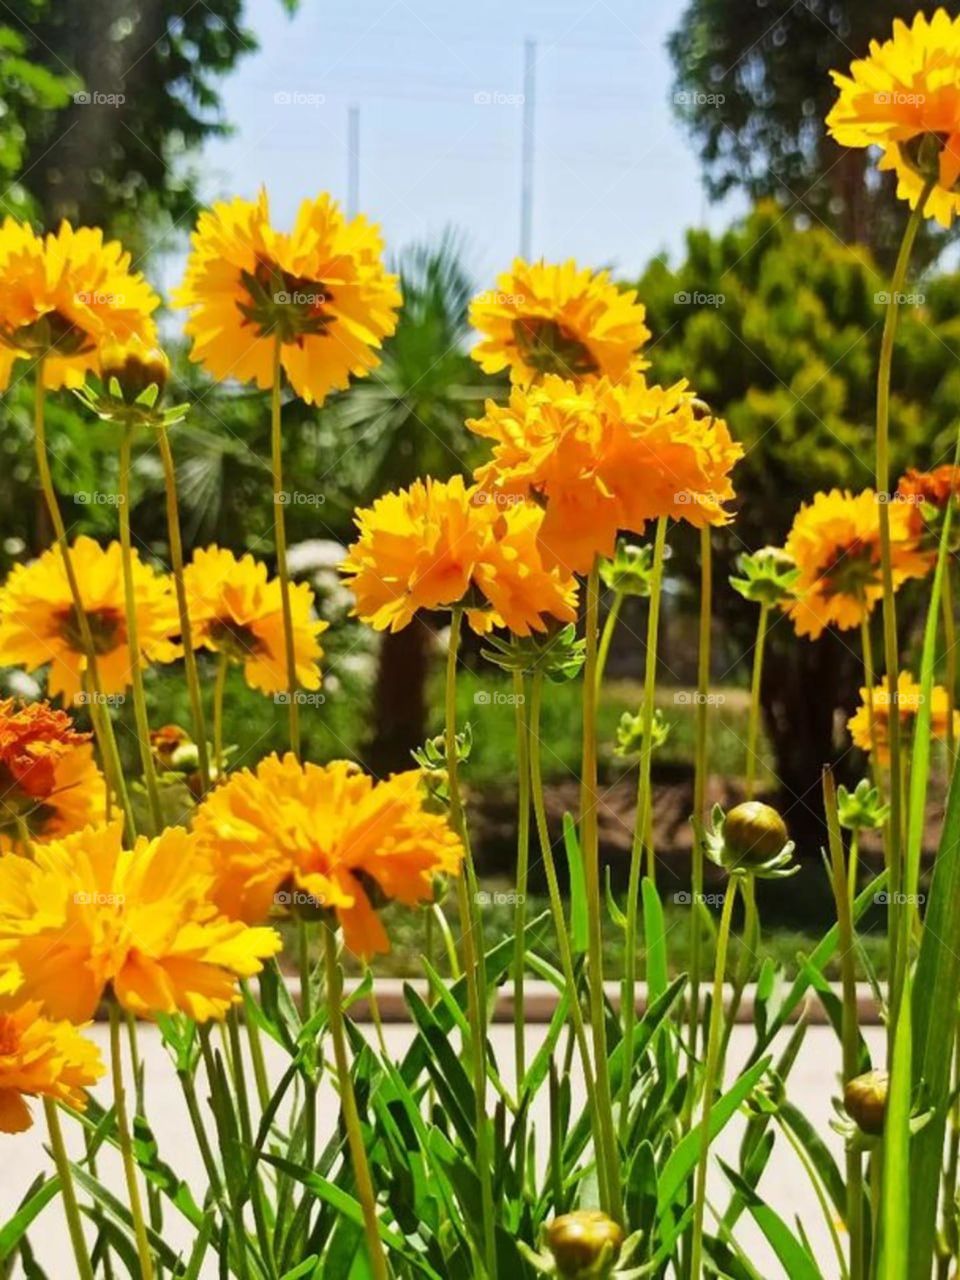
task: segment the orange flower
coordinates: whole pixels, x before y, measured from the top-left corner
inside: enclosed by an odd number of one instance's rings
[[[288,690],[280,579],[268,579],[266,566],[248,554],[238,559],[228,550],[213,546],[197,550],[183,573],[195,646],[224,654],[242,667],[249,686],[269,694]],[[301,687],[315,691],[322,684],[319,663],[323,653],[318,638],[329,625],[313,617],[314,595],[307,583],[291,585],[291,606],[297,679]]]
[[[299,763],[292,754],[263,758],[255,770],[235,771],[223,786],[209,793],[195,814],[194,831],[214,870],[216,903],[230,917],[256,923],[273,911],[292,907],[309,916],[327,909],[336,913],[348,947],[362,956],[389,950],[389,943],[369,893],[374,890],[409,905],[433,899],[433,876],[458,873],[463,849],[444,817],[425,810],[421,771],[411,770],[377,783],[351,763],[339,760],[323,766]]]
[[[51,547],[32,563],[16,565],[0,590],[0,663],[23,665],[31,671],[50,664],[49,689],[52,696],[62,694],[68,701],[84,701],[83,686],[86,661],[73,599],[59,547]],[[72,561],[98,658],[102,694],[123,693],[131,681],[120,543],[114,542],[102,549],[93,539],[81,535],[71,547]],[[179,621],[171,579],[143,563],[133,551],[133,579],[142,662],[173,662],[180,654],[180,647],[173,638],[179,634]]]
[[[486,372],[495,373],[509,367],[512,381],[525,385],[548,373],[577,381],[606,376],[616,381],[645,366],[637,353],[651,335],[645,323],[645,307],[636,301],[636,290],[620,290],[607,273],[579,269],[573,259],[562,264],[530,263],[517,258],[511,271],[498,277],[497,289],[477,296],[470,306],[470,322],[483,336],[471,354]]]
[[[0,851],[20,845],[25,828],[32,843],[41,843],[102,819],[105,812],[106,793],[104,780],[95,764],[89,734],[77,732],[69,716],[45,703],[19,704],[12,699],[0,702]]]
[[[923,472],[911,467],[898,482],[897,493],[902,497],[945,509],[951,495],[960,496],[960,470],[951,464],[945,464],[929,472]]]
[[[57,232],[38,237],[29,225],[7,217],[0,228],[0,388],[7,387],[15,360],[43,358],[44,385],[49,388],[82,386],[87,373],[98,368],[98,345],[137,337],[151,344],[156,332],[151,315],[161,301],[140,273],[130,272],[131,257],[117,241],[106,242],[100,228],[74,228],[64,221]]]
[[[168,828],[153,840],[139,839],[132,850],[123,849],[121,822],[91,827],[36,849],[34,860],[15,855],[0,858],[0,994],[41,1001],[48,1015],[80,1023],[92,1018],[101,1000],[110,990],[123,1007],[142,1017],[184,1012],[197,1021],[220,1018],[239,1000],[236,979],[259,973],[263,960],[280,950],[280,939],[272,929],[252,929],[219,915],[211,900],[212,876],[195,838],[180,828]]]
[[[42,1015],[41,1005],[36,1001],[13,1005],[8,1002],[0,1006],[0,1133],[18,1133],[27,1130],[33,1124],[26,1098],[47,1097],[81,1111],[86,1107],[86,1088],[95,1083],[105,1072],[98,1048],[80,1034],[77,1028],[65,1021],[52,1021]]]
[[[418,609],[448,608],[465,600],[473,587],[490,607],[472,603],[467,616],[477,631],[505,625],[522,637],[546,629],[545,616],[568,622],[576,618],[575,583],[569,575],[543,567],[536,540],[544,513],[514,496],[480,492],[457,475],[448,481],[416,481],[409,489],[389,494],[355,515],[359,534],[341,567],[357,600],[354,613],[379,630],[398,631],[410,623]]]
[[[898,677],[898,690],[895,702],[898,711],[901,729],[901,740],[907,743],[912,741],[915,722],[923,701],[921,685],[915,681],[909,672],[901,671]],[[890,695],[885,682],[872,689],[873,722],[879,760],[884,764],[890,764]],[[874,748],[870,724],[870,690],[865,687],[860,689],[861,705],[848,722],[848,729],[855,744],[868,753]],[[944,740],[948,739],[951,719],[948,692],[943,686],[934,686],[931,695],[931,733],[934,738]],[[954,737],[960,737],[960,712],[952,711]]]
[[[786,551],[795,560],[800,572],[794,587],[796,598],[781,605],[793,621],[798,634],[817,639],[829,624],[843,630],[858,626],[882,596],[879,513],[880,505],[876,492],[868,489],[856,496],[846,491],[821,492],[799,509],[786,542]],[[892,502],[889,506],[893,579],[895,590],[909,578],[926,576],[930,565],[929,556],[919,549],[911,508],[906,503]]]
[[[546,508],[538,541],[547,564],[561,564],[570,572],[588,572],[596,556],[613,556],[618,530],[642,532],[647,521],[667,515],[699,526],[725,523],[731,518],[722,505],[735,495],[728,475],[742,452],[721,419],[701,417],[697,400],[682,382],[668,389],[648,384],[640,375],[616,385],[604,379],[592,385],[578,385],[550,375],[537,385],[514,389],[506,406],[487,401],[485,417],[466,423],[473,431],[494,441],[493,461],[477,469],[476,478],[486,490],[529,497]]]
[[[266,388],[272,384],[275,342],[281,342],[280,361],[296,394],[307,403],[322,403],[329,391],[347,387],[351,375],[364,376],[380,362],[377,353],[383,339],[394,331],[400,298],[396,277],[384,271],[380,232],[361,215],[349,221],[327,193],[302,203],[292,232],[280,232],[271,225],[267,195],[263,189],[255,202],[239,199],[218,204],[200,215],[183,284],[175,294],[178,305],[191,309],[184,329],[194,341],[191,359],[203,363],[218,380],[231,377]]]

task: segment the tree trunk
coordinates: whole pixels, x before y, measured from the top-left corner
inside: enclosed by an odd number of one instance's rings
[[[428,671],[429,649],[432,633],[418,616],[409,626],[397,633],[385,633],[381,646],[374,696],[372,736],[366,756],[371,770],[379,777],[412,767],[411,750],[423,744],[426,734],[426,682]]]

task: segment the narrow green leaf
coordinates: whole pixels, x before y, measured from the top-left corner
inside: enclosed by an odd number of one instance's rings
[[[776,1254],[790,1280],[823,1280],[822,1273],[811,1255],[778,1214],[766,1204],[726,1162],[720,1161],[721,1166],[737,1192],[745,1202],[748,1210]]]
[[[884,1151],[882,1207],[881,1269],[879,1273],[883,1280],[902,1280],[909,1272],[908,1260],[911,1208],[910,1163],[910,1124],[912,1081],[912,1018],[909,975],[904,990],[895,1032],[893,1058],[884,1135]]]
[[[646,971],[648,994],[651,1001],[664,992],[668,984],[668,962],[665,924],[662,904],[656,887],[649,877],[644,876],[642,883],[642,899],[645,937]]]
[[[570,813],[566,812],[563,817],[563,836],[569,871],[571,923],[571,944],[575,954],[582,954],[587,951],[589,930],[585,871],[574,819]]]

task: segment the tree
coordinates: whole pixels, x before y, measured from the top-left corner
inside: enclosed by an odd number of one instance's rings
[[[220,115],[217,83],[243,55],[257,48],[252,33],[243,26],[244,0],[111,0],[66,4],[59,0],[10,0],[4,7],[0,43],[0,71],[4,77],[6,113],[0,123],[0,164],[17,183],[3,198],[4,211],[21,212],[32,203],[37,219],[49,227],[64,219],[103,227],[140,251],[148,246],[158,218],[188,219],[198,201],[188,158],[208,137],[228,131]],[[291,10],[296,0],[283,0]]]
[[[858,490],[872,485],[876,370],[887,283],[866,248],[845,246],[821,226],[802,230],[769,201],[719,237],[700,230],[688,233],[686,259],[673,271],[659,258],[650,264],[638,285],[657,342],[651,347],[652,371],[661,382],[687,376],[702,396],[724,416],[747,452],[733,474],[738,497],[736,522],[718,537],[717,583],[722,584],[738,551],[782,541],[800,503],[822,488],[845,487]],[[960,277],[938,274],[910,286],[914,302],[903,309],[894,362],[891,425],[894,477],[908,465],[927,466],[951,457],[960,385]],[[858,636],[849,632],[813,643],[795,638],[786,618],[773,627],[763,697],[767,724],[776,749],[779,775],[793,796],[804,796],[816,782],[822,762],[834,756],[833,718],[842,690],[856,690],[860,682]],[[734,592],[717,587],[716,606],[744,654],[750,651],[757,616]],[[679,553],[670,564],[696,584],[695,546],[678,538]],[[900,620],[915,618],[906,589]]]
[[[667,45],[675,68],[674,107],[697,142],[708,192],[716,197],[741,189],[753,200],[773,196],[835,229],[845,240],[869,243],[884,261],[899,242],[907,207],[895,199],[892,176],[878,178],[865,151],[839,148],[826,134],[823,121],[837,95],[829,71],[847,69],[855,57],[866,54],[871,39],[889,39],[894,18],[912,19],[918,7],[914,0],[801,0],[690,0]],[[919,6],[931,15],[937,4],[924,4]],[[927,229],[931,244],[940,238]]]

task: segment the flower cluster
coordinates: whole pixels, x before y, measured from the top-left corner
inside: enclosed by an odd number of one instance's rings
[[[848,729],[855,744],[866,752],[875,750],[881,763],[888,764],[890,757],[890,721],[893,714],[888,686],[884,683],[870,689],[865,687],[860,689],[861,705],[848,722]],[[913,736],[913,727],[923,702],[922,688],[907,671],[900,671],[898,678],[898,686],[894,701],[901,728],[901,742],[909,743]],[[960,736],[960,713],[952,708],[947,690],[941,686],[934,686],[931,693],[930,706],[930,732],[934,738],[944,741],[952,734],[955,738]]]

